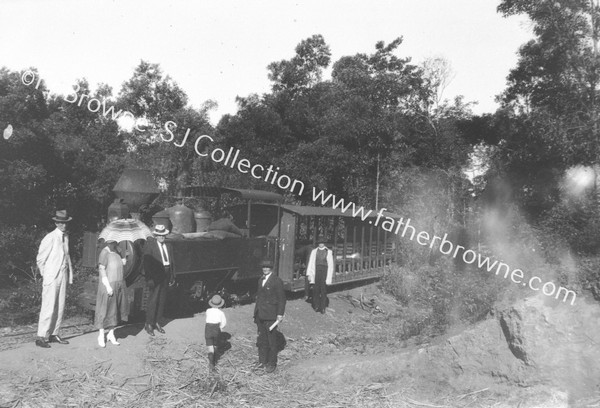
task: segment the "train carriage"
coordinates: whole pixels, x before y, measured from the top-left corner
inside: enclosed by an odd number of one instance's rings
[[[306,264],[311,250],[316,247],[317,237],[324,237],[327,246],[333,251],[335,264],[333,285],[350,282],[370,279],[381,276],[385,266],[398,261],[398,236],[374,226],[374,217],[368,217],[364,221],[338,209],[293,205],[251,204],[247,213],[253,215],[250,228],[251,232],[276,239],[277,245],[274,259],[279,275],[288,291],[299,291],[305,289]],[[245,207],[235,206],[228,209],[237,219],[245,221]],[[399,219],[395,214],[384,212],[383,216]]]

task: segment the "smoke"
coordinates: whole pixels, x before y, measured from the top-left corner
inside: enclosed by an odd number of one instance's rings
[[[530,224],[515,201],[509,184],[501,179],[491,180],[482,196],[483,204],[480,208],[478,223],[480,227],[479,242],[485,252],[508,264],[512,267],[521,269],[529,276],[537,276],[548,281],[567,286],[578,285],[578,256],[563,237],[561,224],[551,224],[542,227]],[[581,204],[593,204],[593,198],[590,194],[595,184],[595,172],[593,168],[579,165],[567,169],[559,180],[560,203],[553,210],[551,217],[568,220],[567,213],[581,211]],[[549,216],[543,215],[542,220]]]
[[[593,168],[579,165],[569,168],[566,172],[559,184],[559,188],[561,192],[562,199],[567,202],[584,199],[594,185],[595,179],[595,172]]]
[[[11,124],[7,124],[9,125],[4,129],[3,133],[3,137],[6,141],[7,140],[11,137],[13,132],[13,128]]]

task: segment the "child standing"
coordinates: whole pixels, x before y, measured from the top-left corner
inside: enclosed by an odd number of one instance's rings
[[[209,372],[213,372],[215,369],[216,357],[215,359],[216,349],[221,331],[226,325],[226,318],[224,312],[220,309],[225,303],[223,299],[218,295],[215,295],[208,301],[210,308],[206,310],[205,338],[208,352]]]

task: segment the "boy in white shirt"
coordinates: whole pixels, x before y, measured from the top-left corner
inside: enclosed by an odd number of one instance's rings
[[[215,359],[216,347],[218,344],[221,331],[226,325],[226,318],[224,312],[220,308],[224,306],[224,300],[219,295],[215,295],[208,301],[210,308],[206,310],[205,338],[208,352],[209,372],[213,372],[215,369],[216,357]]]

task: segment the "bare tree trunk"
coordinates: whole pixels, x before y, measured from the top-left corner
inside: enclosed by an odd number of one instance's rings
[[[379,193],[379,189],[380,169],[380,154],[378,150],[377,157],[377,161],[376,180],[376,195],[375,210],[378,211],[379,209],[378,205]]]
[[[596,163],[593,166],[594,171],[595,175],[594,196],[596,204],[596,210],[599,215],[600,215],[600,164]]]
[[[592,85],[591,105],[592,131],[595,143],[596,151],[596,162],[593,166],[595,177],[595,190],[596,210],[599,215],[600,213],[600,163],[599,165],[600,157],[600,144],[598,138],[596,102],[596,83],[594,82]],[[593,66],[595,71],[596,70],[598,58],[598,41],[595,34],[596,26],[596,21],[595,17],[598,6],[598,1],[590,0],[591,8],[591,22],[594,62]],[[592,76],[596,82],[596,74]]]

